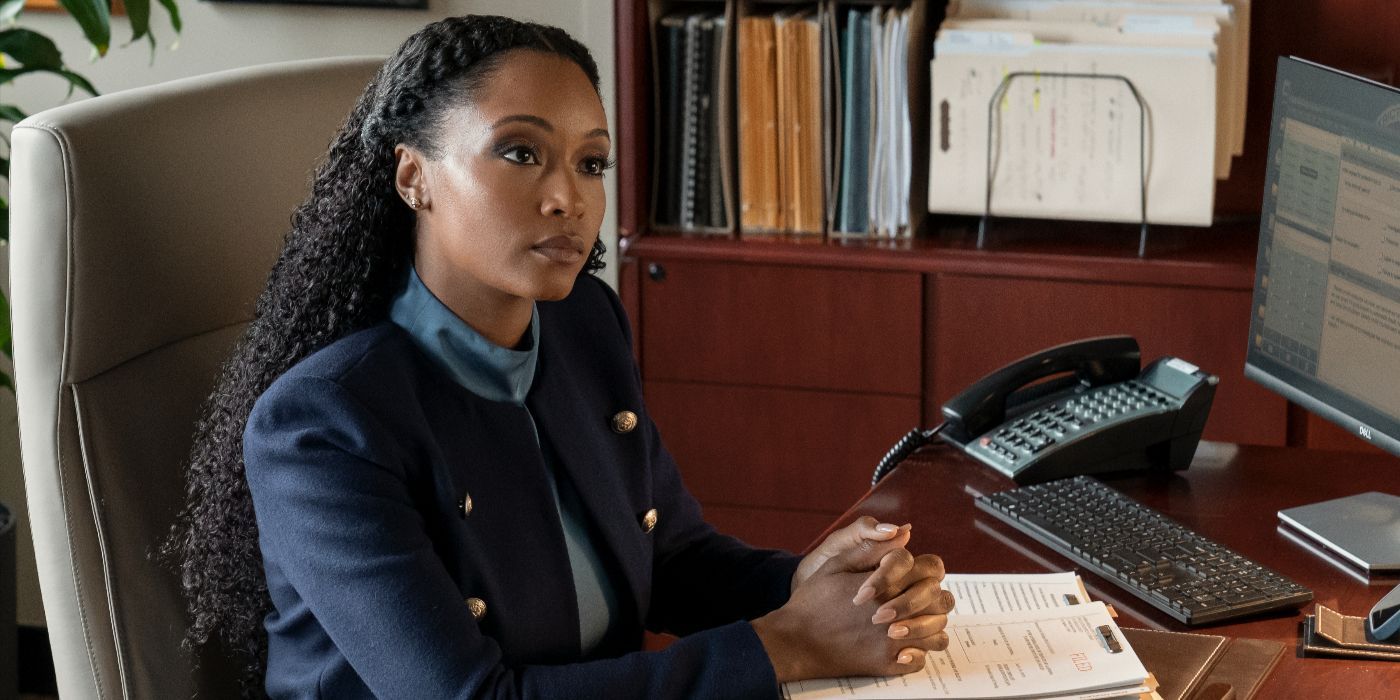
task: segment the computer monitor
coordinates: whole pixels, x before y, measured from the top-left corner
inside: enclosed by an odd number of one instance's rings
[[[1383,449],[1400,456],[1400,90],[1296,58],[1281,58],[1278,66],[1261,221],[1246,376]],[[1280,511],[1281,520],[1370,573],[1400,570],[1400,495],[1373,493]]]

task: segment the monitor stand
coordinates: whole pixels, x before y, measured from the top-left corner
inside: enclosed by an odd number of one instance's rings
[[[1351,496],[1282,510],[1277,513],[1281,521],[1371,575],[1400,573],[1400,496],[1377,492],[1367,492]]]

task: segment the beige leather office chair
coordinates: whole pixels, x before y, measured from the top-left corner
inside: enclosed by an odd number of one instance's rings
[[[190,446],[195,418],[221,363],[246,324],[289,223],[290,212],[309,190],[310,174],[344,117],[382,59],[349,57],[247,68],[99,97],[43,112],[20,123],[13,131],[11,183],[11,268],[15,358],[24,471],[43,600],[61,695],[71,698],[173,698],[237,696],[230,663],[206,654],[197,673],[179,646],[186,618],[175,575],[149,557],[155,545],[166,533],[183,499],[182,465]]]

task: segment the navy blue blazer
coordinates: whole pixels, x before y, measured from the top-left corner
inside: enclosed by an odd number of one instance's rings
[[[610,288],[584,274],[567,300],[538,304],[541,327],[539,366],[525,407],[488,401],[462,388],[415,346],[407,333],[389,321],[350,335],[311,355],[279,378],[255,404],[244,437],[246,474],[254,502],[269,592],[275,609],[264,622],[270,639],[266,688],[271,697],[559,698],[774,697],[778,687],[765,650],[747,621],[785,603],[798,559],[790,554],[753,549],[707,526],[646,411],[624,311]],[[580,658],[577,602],[559,517],[540,448],[553,450],[559,479],[573,485],[591,520],[594,537],[620,587],[621,629],[594,658]],[[640,652],[643,628],[683,635],[663,652]],[[625,409],[639,416],[636,428],[620,434],[612,429],[612,417]]]

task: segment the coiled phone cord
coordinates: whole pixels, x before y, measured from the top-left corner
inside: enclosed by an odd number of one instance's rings
[[[872,488],[891,470],[911,454],[929,443],[946,426],[945,422],[931,429],[914,428],[899,440],[894,445],[878,463],[873,473],[871,482]]]

